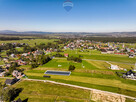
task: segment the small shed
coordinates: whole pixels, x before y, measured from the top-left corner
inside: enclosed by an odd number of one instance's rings
[[[19,82],[19,80],[15,78],[13,79],[6,79],[5,84],[8,85],[12,85],[15,84],[18,80]]]
[[[67,57],[70,55],[67,53],[65,53],[64,56]]]

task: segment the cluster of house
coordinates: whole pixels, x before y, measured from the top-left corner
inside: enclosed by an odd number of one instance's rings
[[[22,74],[24,73],[17,71],[19,70],[15,70],[12,72],[12,76],[18,78],[16,79],[20,79],[20,78],[25,76],[25,74]],[[7,73],[9,72],[9,68],[4,68],[0,67],[0,77],[4,77],[6,74]]]
[[[8,85],[12,85],[21,80],[19,79],[25,76],[25,74],[24,73],[17,71],[19,70],[15,70],[12,72],[12,76],[15,78],[11,79],[6,79],[5,84]]]
[[[25,56],[24,57],[31,55],[29,54],[33,54],[35,56],[45,54],[49,54],[53,51],[51,50],[44,50],[44,48],[42,52],[42,50],[38,50],[31,52],[21,54],[21,56]]]
[[[65,46],[64,45],[64,49],[79,49],[77,48],[82,49],[80,48],[87,49],[95,49],[100,50],[102,54],[111,54],[124,55],[128,55],[130,59],[131,58],[135,58],[134,57],[136,54],[136,49],[132,48],[125,47],[125,46],[124,44],[116,43],[118,44],[113,43],[112,45],[109,43],[104,43],[102,44],[101,42],[97,42],[86,40],[76,40],[72,42],[71,42]],[[121,45],[122,45],[122,47],[118,47]]]
[[[3,60],[5,63],[5,65],[1,65],[0,68],[0,77],[5,77],[6,73],[10,72],[9,71],[9,67],[10,68],[12,62],[17,62],[19,66],[20,65],[24,65],[28,64],[24,61],[20,60],[13,61],[9,61],[9,58],[3,58]],[[4,82],[8,85],[11,85],[17,82],[20,78],[25,76],[23,73],[18,71],[19,70],[14,70],[12,74],[13,77],[15,77],[15,79],[8,79]]]
[[[114,54],[114,49],[108,48],[109,49],[102,48],[104,49],[100,49],[101,53],[104,54]]]
[[[26,65],[28,63],[24,61],[20,59],[21,60],[17,60],[13,61],[15,60],[10,61],[8,57],[6,57],[2,58],[2,59],[5,64],[4,67],[5,65],[5,69],[6,68],[10,67],[12,62],[17,62],[19,66],[20,65]]]
[[[80,48],[87,49],[93,49],[97,47],[94,45],[91,46],[92,42],[88,40],[76,40],[73,42],[71,42],[65,46],[64,45],[64,49],[75,49],[79,48],[80,50]]]
[[[102,54],[112,54],[125,55],[129,55],[129,58],[134,58],[134,57],[136,54],[136,49],[129,49],[129,48],[118,50],[118,48],[114,48],[106,47],[105,48],[101,48],[100,50]]]
[[[5,75],[5,71],[1,66],[0,68],[0,77],[4,77]]]
[[[124,43],[122,46],[122,48],[118,47],[114,44],[111,46],[108,42],[106,47],[99,47],[100,50],[102,54],[111,54],[124,55],[128,55],[130,59],[131,58],[135,58],[134,57],[136,54],[136,49],[132,48],[125,47]]]
[[[136,80],[136,73],[131,70],[125,73],[124,72],[122,77],[124,78]]]
[[[28,45],[27,43],[18,43],[14,42],[16,43],[9,43],[14,46],[18,46],[19,48],[19,46]],[[3,46],[4,46],[8,43],[1,43],[0,45]]]

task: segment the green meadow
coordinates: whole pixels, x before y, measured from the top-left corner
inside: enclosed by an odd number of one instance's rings
[[[60,102],[64,101],[69,102],[94,102],[91,99],[91,92],[87,90],[80,89],[66,86],[58,85],[50,83],[45,82],[29,81],[19,81],[21,82],[17,83],[10,87],[14,87],[17,88],[22,89],[22,90],[15,99],[16,101],[19,97],[20,98],[24,101],[24,100],[28,100],[28,102],[53,102],[55,101]],[[120,89],[113,87],[108,87],[108,89],[114,90],[122,92],[126,92],[132,94],[136,94],[132,91]],[[78,83],[77,81],[77,84],[85,85],[89,85],[94,88],[98,87],[102,89],[107,87],[105,86],[90,84]],[[134,102],[134,101],[130,99],[126,99],[126,102]],[[0,79],[1,82],[4,83],[5,79]],[[69,83],[73,84],[71,80]],[[55,81],[57,81],[56,79]]]
[[[128,58],[128,56],[124,55],[105,54],[101,54],[101,52],[96,50],[84,50],[83,53],[80,49],[74,50],[69,50],[71,49],[65,50],[63,49],[61,50],[65,52],[58,52],[61,54],[68,53],[70,57],[71,56],[81,57],[83,59],[82,63],[78,63],[71,61],[67,61],[67,59],[63,57],[61,58],[55,58],[50,61],[47,63],[37,68],[31,69],[31,65],[25,65],[18,67],[25,70],[24,72],[27,76],[28,78],[33,79],[49,80],[70,84],[87,87],[101,90],[113,92],[122,94],[130,96],[136,97],[136,81],[131,80],[123,79],[117,76],[115,71],[109,69],[110,65],[105,61],[109,61],[112,64],[117,65],[122,68],[129,70],[130,70],[132,66],[133,68],[136,61],[136,57],[134,58]],[[70,102],[90,102],[90,96],[89,98],[90,92],[83,90],[72,88],[71,88],[64,86],[55,85],[48,83],[38,82],[26,81],[22,81],[14,85],[14,87],[23,88],[23,90],[19,95],[19,97],[23,99],[29,98],[29,102],[43,102],[47,99],[47,102],[58,101],[62,101],[64,100]],[[33,39],[29,40],[27,39],[23,39],[25,40],[5,41],[0,41],[0,43],[9,43],[13,42],[22,43],[28,43],[31,47],[35,46],[35,42],[38,46],[41,43],[45,43],[51,42],[55,43],[56,40],[54,39],[49,40],[45,39]],[[68,71],[69,65],[74,65],[76,68],[71,74],[70,76],[50,75],[52,77],[50,78],[43,78],[45,71],[50,70],[64,71]],[[5,51],[1,53],[2,57],[6,55],[6,52]],[[24,49],[22,48],[16,48],[17,50],[21,51]],[[3,65],[3,61],[0,61],[0,65]],[[56,52],[53,52],[52,55],[56,54]],[[63,45],[60,46],[63,47]],[[125,71],[120,71],[123,72]],[[43,96],[42,98],[40,97]]]
[[[28,77],[29,78],[34,79],[51,80],[59,82],[68,83],[81,86],[103,90],[112,92],[119,93],[136,97],[136,85],[135,87],[136,82],[131,80],[126,80],[118,77],[115,73],[117,71],[113,71],[107,68],[111,66],[105,62],[101,61],[97,61],[83,60],[83,62],[81,63],[77,63],[70,61],[65,60],[67,59],[54,59],[52,60],[46,64],[42,66],[39,66],[39,67],[32,70],[28,70],[25,72]],[[67,71],[68,71],[69,64],[70,65],[75,65],[76,69],[73,71],[72,72],[70,76],[51,75],[50,74],[51,78],[43,78],[45,71],[50,70]],[[58,65],[63,65],[60,67],[58,67]],[[82,67],[85,66],[84,68]],[[132,93],[134,94],[131,94]]]
[[[61,54],[68,53],[70,57],[71,56],[80,56],[78,55],[83,56],[80,58],[84,59],[88,59],[97,60],[109,61],[121,63],[125,63],[134,64],[136,61],[136,57],[134,58],[129,58],[129,57],[125,55],[121,55],[109,54],[101,54],[101,52],[96,50],[89,50],[82,52],[79,50],[63,50],[65,51]]]
[[[54,101],[60,102],[64,101],[69,102],[90,102],[91,98],[90,97],[90,91],[74,88],[65,86],[57,85],[49,83],[40,82],[28,81],[22,81],[18,83],[13,86],[14,87],[18,88],[22,88],[23,89],[22,91],[16,99],[21,98],[23,100],[27,99],[28,97],[28,102],[56,102]]]

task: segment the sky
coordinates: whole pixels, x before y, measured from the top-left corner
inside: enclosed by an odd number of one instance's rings
[[[0,0],[0,30],[6,30],[27,31],[36,31],[57,32],[117,32],[132,31],[136,31],[136,0],[71,0],[74,5],[72,9],[68,12],[63,8],[63,4],[65,0]]]

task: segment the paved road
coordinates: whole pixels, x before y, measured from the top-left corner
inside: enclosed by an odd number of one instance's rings
[[[102,92],[110,94],[119,96],[127,98],[134,100],[136,100],[136,97],[133,97],[124,95],[111,92],[98,90],[96,89],[84,87],[75,85],[67,84],[53,81],[45,80],[31,79],[22,79],[25,80],[34,81],[47,82],[60,85],[68,86],[82,89],[86,90],[95,91]]]

